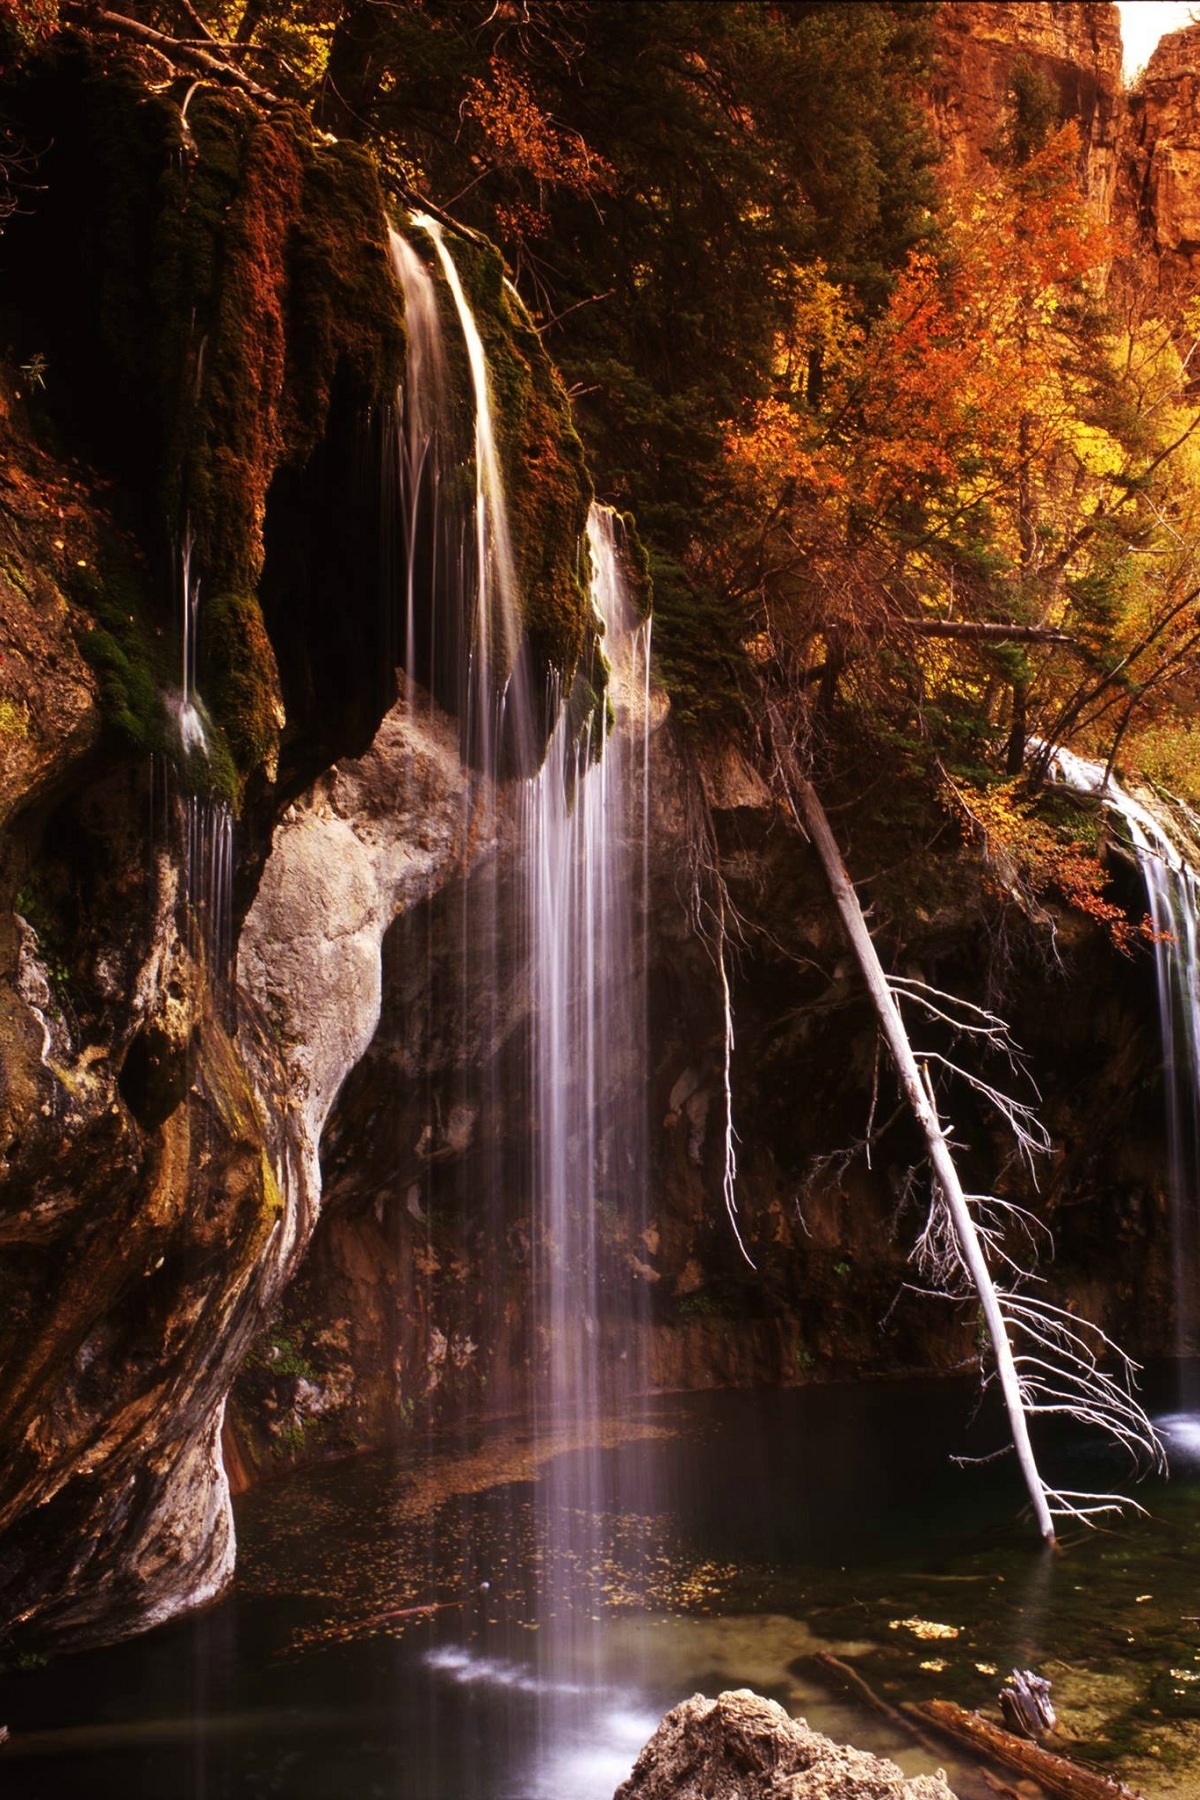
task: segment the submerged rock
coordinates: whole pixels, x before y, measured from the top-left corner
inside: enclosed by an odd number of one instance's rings
[[[669,1711],[640,1755],[629,1778],[620,1786],[613,1800],[955,1800],[941,1775],[905,1778],[893,1762],[841,1745],[810,1729],[803,1719],[792,1719],[778,1703],[743,1689],[723,1693],[715,1700],[696,1695]]]

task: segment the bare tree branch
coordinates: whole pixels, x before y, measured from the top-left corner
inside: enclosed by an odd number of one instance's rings
[[[170,36],[123,14],[112,12],[83,0],[68,0],[61,10],[63,20],[139,43],[163,56],[178,66],[202,71],[213,81],[238,88],[262,105],[274,107],[281,105],[279,97],[228,62],[212,54],[209,50]]]

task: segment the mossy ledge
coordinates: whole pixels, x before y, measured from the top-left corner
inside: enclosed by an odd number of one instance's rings
[[[135,53],[66,36],[5,85],[0,102],[31,141],[56,125],[38,174],[45,190],[29,216],[12,221],[3,246],[10,279],[3,321],[17,350],[45,360],[47,413],[126,494],[133,531],[147,547],[151,659],[91,633],[112,723],[135,753],[163,742],[162,685],[180,682],[183,561],[200,588],[197,682],[213,730],[212,786],[260,813],[344,753],[361,754],[394,694],[383,547],[388,521],[363,496],[386,487],[390,429],[406,351],[401,297],[388,260],[385,199],[376,163],[359,147],[330,141],[295,107],[266,111],[236,91],[178,82],[160,91]],[[577,670],[600,668],[581,545],[592,487],[566,393],[491,244],[455,233],[452,248],[488,354],[522,611],[521,653],[541,707],[541,742],[551,727],[549,695],[569,692]],[[339,544],[327,567],[300,545],[317,513]]]

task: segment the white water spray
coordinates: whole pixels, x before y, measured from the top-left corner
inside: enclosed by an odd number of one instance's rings
[[[450,581],[449,561],[439,535],[442,470],[449,394],[441,316],[433,274],[407,241],[389,227],[389,248],[393,269],[403,293],[407,351],[404,382],[400,402],[399,444],[401,504],[404,522],[404,668],[413,680],[418,679],[425,640],[430,671],[436,663],[440,635],[431,598]]]

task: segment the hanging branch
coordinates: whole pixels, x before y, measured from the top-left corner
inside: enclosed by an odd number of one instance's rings
[[[898,1008],[863,917],[862,911],[817,793],[805,778],[790,783],[797,817],[818,855],[844,930],[860,968],[906,1098],[924,1136],[940,1196],[952,1223],[958,1250],[978,1294],[996,1358],[997,1369],[1016,1451],[1042,1537],[1049,1543],[1056,1541],[1047,1487],[1040,1474],[1033,1452],[1016,1366],[992,1276],[933,1101],[927,1075],[919,1069]]]
[[[692,928],[708,948],[716,966],[721,991],[723,1048],[722,1067],[722,1092],[724,1112],[722,1193],[738,1249],[751,1269],[756,1267],[741,1233],[737,1202],[737,1133],[734,1125],[732,1067],[735,1039],[734,1016],[729,968],[730,925],[741,937],[742,924],[732,903],[720,867],[714,822],[698,773],[684,758],[686,769],[685,804],[690,815],[687,902]],[[706,886],[716,897],[706,898]]]

